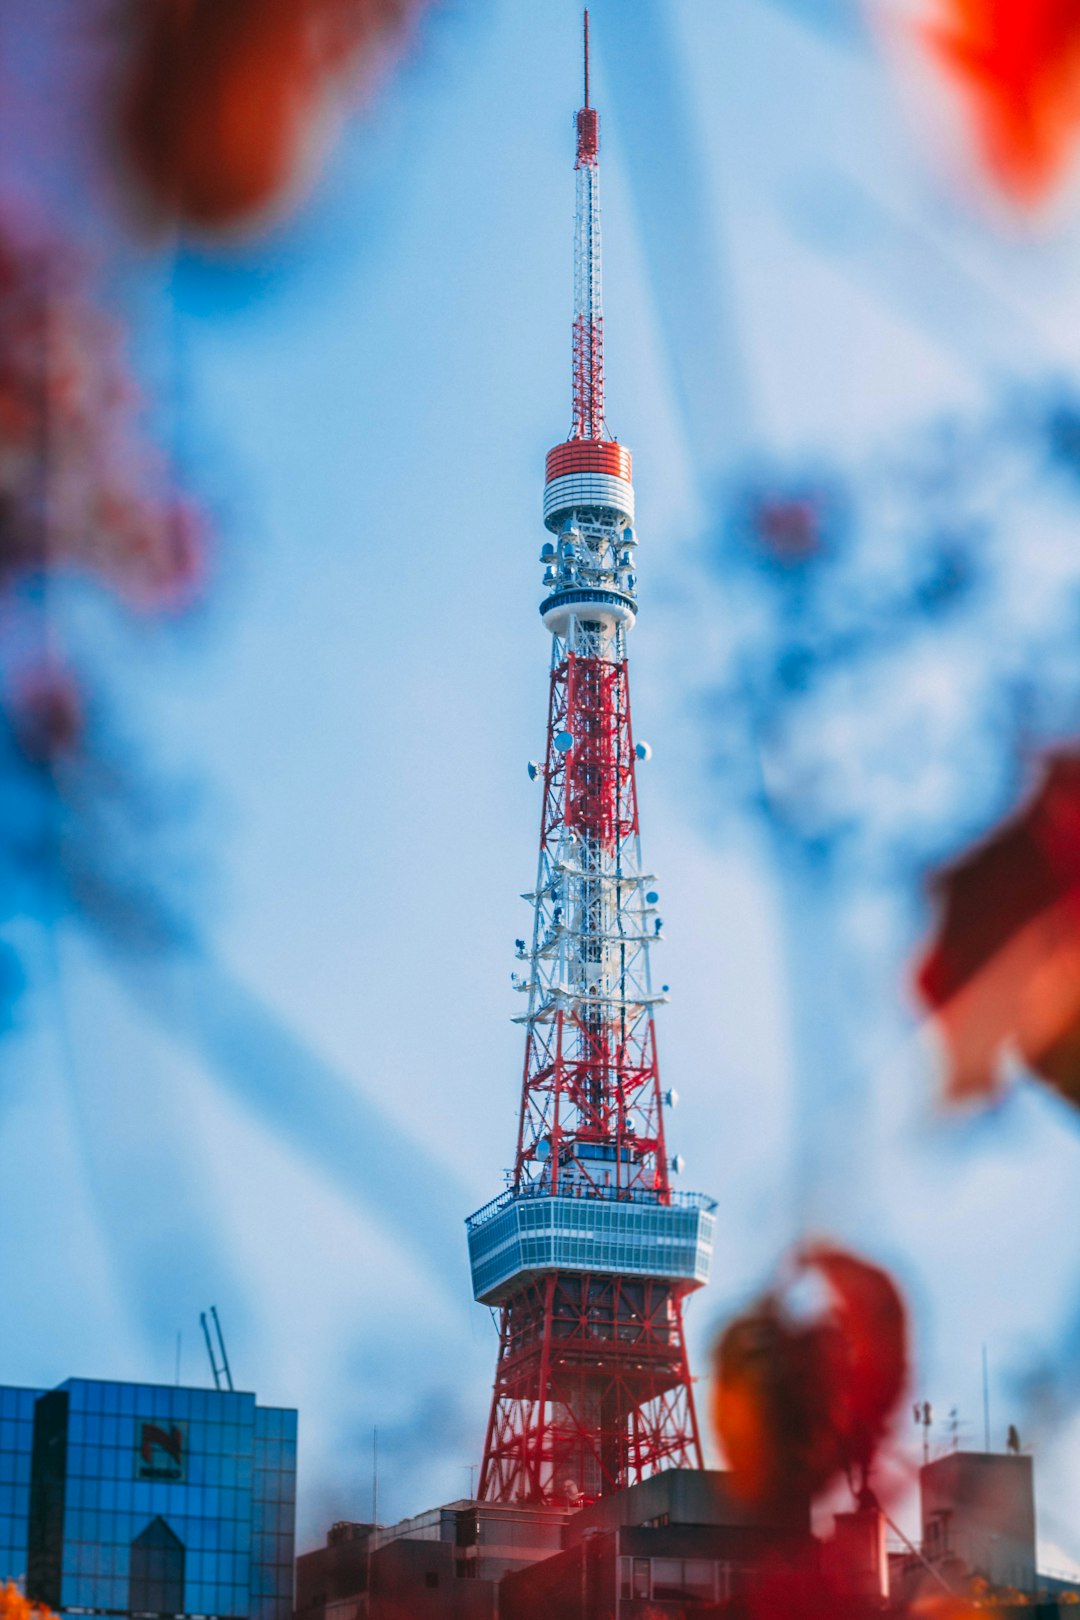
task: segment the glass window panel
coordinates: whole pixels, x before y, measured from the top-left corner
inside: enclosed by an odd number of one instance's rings
[[[699,1601],[712,1602],[714,1598],[714,1566],[711,1560],[693,1559],[684,1559],[683,1564],[683,1578],[685,1591],[688,1597]]]
[[[685,1595],[683,1580],[683,1561],[678,1559],[653,1558],[652,1563],[653,1598],[657,1600],[680,1601]]]

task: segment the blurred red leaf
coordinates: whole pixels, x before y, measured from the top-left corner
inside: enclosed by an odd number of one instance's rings
[[[199,227],[217,229],[241,223],[265,211],[295,179],[326,97],[347,71],[365,66],[402,32],[424,0],[183,0],[131,0],[132,43],[120,108],[120,137],[135,175],[155,207]]]
[[[866,1476],[891,1414],[903,1391],[907,1374],[907,1337],[904,1305],[894,1284],[884,1271],[838,1249],[816,1244],[804,1251],[800,1264],[817,1270],[825,1279],[834,1296],[833,1311],[840,1333],[829,1407],[830,1423],[839,1436],[847,1465],[853,1464]]]
[[[78,686],[69,672],[53,665],[43,665],[16,678],[10,712],[13,731],[17,744],[26,758],[35,765],[49,765],[60,757],[72,755],[81,743],[84,727],[83,699]]]
[[[77,569],[96,575],[132,605],[152,609],[184,605],[202,584],[206,537],[200,516],[171,487],[164,461],[141,432],[139,395],[124,358],[116,325],[86,296],[82,266],[62,242],[16,229],[0,207],[0,585],[20,573]]]
[[[990,1094],[998,1087],[1002,1049],[1012,1044],[1029,1068],[1080,1104],[1080,753],[1062,753],[1049,757],[1041,783],[1029,804],[968,855],[937,875],[932,883],[939,911],[937,929],[916,971],[917,984],[944,1038],[948,1059],[946,1091],[951,1098]]]
[[[958,88],[970,108],[980,153],[992,180],[1013,200],[1022,204],[1038,203],[1062,172],[1080,134],[1080,9],[1073,0],[940,0],[938,20],[922,30],[935,59]]]
[[[824,1245],[813,1245],[795,1255],[792,1283],[774,1288],[726,1329],[716,1350],[712,1405],[713,1421],[728,1460],[733,1488],[742,1499],[760,1505],[816,1496],[843,1472],[864,1489],[876,1454],[907,1377],[906,1315],[898,1290],[883,1271],[846,1252]],[[823,1286],[824,1302],[809,1317],[793,1308],[791,1288],[809,1278]]]
[[[758,536],[764,549],[778,561],[800,563],[815,556],[822,550],[822,519],[817,502],[810,497],[802,499],[792,498],[762,499],[756,515]]]
[[[752,1583],[733,1607],[738,1615],[746,1620],[866,1620],[876,1606],[868,1603],[866,1598],[844,1588],[828,1577],[813,1562],[807,1561],[788,1568],[765,1569]]]

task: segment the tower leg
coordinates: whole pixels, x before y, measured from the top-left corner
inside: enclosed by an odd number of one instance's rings
[[[502,1309],[499,1358],[479,1490],[481,1500],[506,1502],[556,1502],[590,1500],[635,1483],[666,1467],[702,1467],[702,1456],[678,1294],[667,1282],[553,1273],[519,1291]]]

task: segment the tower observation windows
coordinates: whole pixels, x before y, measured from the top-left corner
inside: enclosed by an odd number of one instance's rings
[[[639,1195],[635,1198],[569,1197],[563,1195],[507,1193],[480,1211],[468,1221],[468,1237],[475,1297],[484,1304],[495,1304],[531,1275],[556,1270],[661,1278],[699,1286],[707,1280],[713,1241],[715,1202],[697,1194],[673,1194],[667,1204]]]

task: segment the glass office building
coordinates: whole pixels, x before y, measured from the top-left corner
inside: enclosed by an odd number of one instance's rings
[[[34,1410],[39,1391],[25,1389],[0,1387],[0,1580],[15,1579],[21,1583],[27,1569],[29,1509]]]
[[[20,1581],[28,1594],[64,1614],[207,1616],[227,1620],[288,1620],[292,1612],[297,1421],[293,1410],[258,1407],[252,1394],[73,1379],[48,1392],[0,1388],[0,1578]]]

